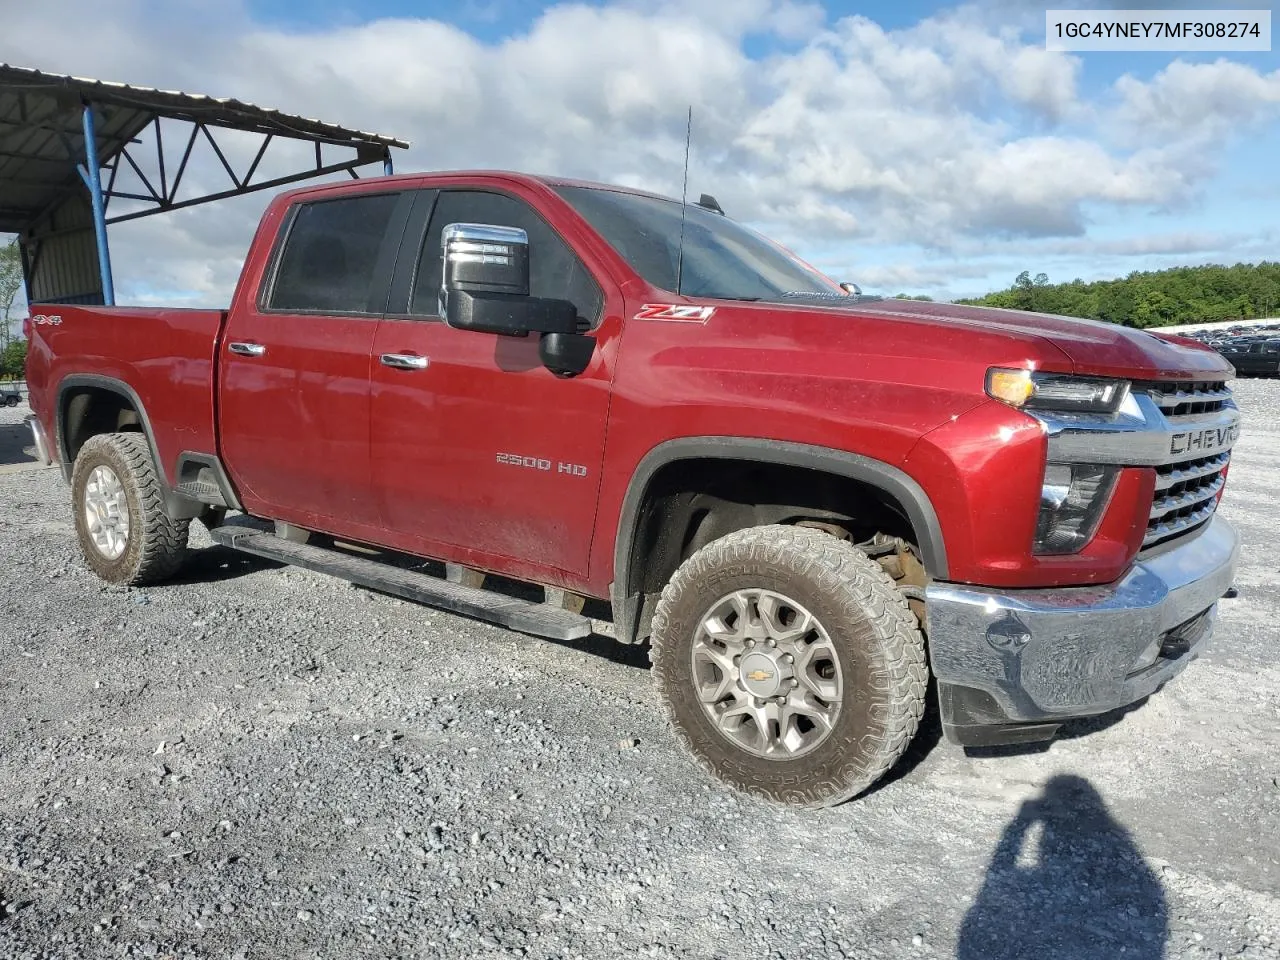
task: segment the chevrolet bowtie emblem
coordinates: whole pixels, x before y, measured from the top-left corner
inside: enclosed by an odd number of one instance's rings
[[[772,678],[775,674],[761,669],[757,669],[746,675],[747,679],[754,682],[762,682]]]

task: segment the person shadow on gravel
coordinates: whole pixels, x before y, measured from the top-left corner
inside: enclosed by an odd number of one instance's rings
[[[1164,889],[1124,828],[1109,816],[1102,798],[1087,779],[1062,774],[1048,781],[1041,796],[1024,802],[1016,818],[1004,830],[978,896],[960,928],[957,960],[1157,960],[1163,956],[1169,924]]]

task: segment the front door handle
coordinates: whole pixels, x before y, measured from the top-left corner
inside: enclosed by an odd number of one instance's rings
[[[238,355],[249,357],[258,357],[263,356],[266,352],[266,347],[260,344],[245,342],[229,342],[228,347],[229,351]]]
[[[397,354],[390,353],[379,356],[381,364],[388,367],[405,370],[422,370],[427,368],[429,364],[429,358],[412,354]]]

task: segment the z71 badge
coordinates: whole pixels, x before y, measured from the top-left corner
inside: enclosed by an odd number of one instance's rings
[[[711,318],[715,311],[715,307],[709,306],[676,305],[664,304],[644,304],[635,316],[635,320],[653,320],[698,323],[705,323]]]

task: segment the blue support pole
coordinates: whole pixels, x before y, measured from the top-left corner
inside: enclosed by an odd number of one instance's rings
[[[104,303],[109,306],[115,305],[113,279],[107,237],[104,196],[102,189],[92,104],[86,102],[83,107],[83,128],[85,143],[85,164],[78,165],[78,172],[90,192]]]
[[[389,150],[388,150],[384,156],[384,176],[392,176],[394,172],[392,159]]]

